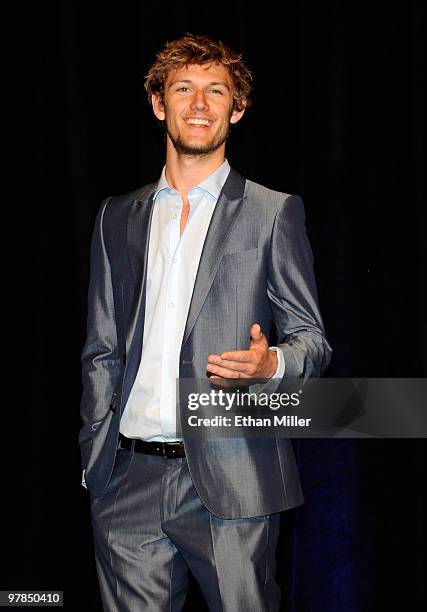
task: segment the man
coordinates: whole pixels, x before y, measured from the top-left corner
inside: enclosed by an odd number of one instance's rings
[[[166,127],[166,163],[159,181],[127,195],[105,199],[98,214],[93,235],[87,340],[82,355],[83,369],[82,428],[80,434],[84,478],[90,493],[97,568],[105,610],[181,610],[185,597],[188,567],[197,579],[211,611],[244,611],[277,610],[280,596],[274,577],[279,512],[304,503],[289,439],[216,439],[207,443],[195,437],[177,438],[175,411],[176,379],[210,376],[214,379],[307,377],[320,375],[328,363],[330,353],[317,304],[311,252],[305,232],[302,199],[273,191],[242,178],[225,160],[225,143],[231,125],[239,122],[249,104],[250,74],[239,55],[209,37],[189,35],[166,45],[150,69],[145,85],[155,115]],[[277,347],[269,347],[267,334],[274,324],[278,340]]]

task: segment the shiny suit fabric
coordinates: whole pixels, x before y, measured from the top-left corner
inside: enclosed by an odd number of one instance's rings
[[[299,197],[273,191],[246,179],[231,169],[215,208],[203,249],[187,320],[180,355],[180,378],[202,378],[206,376],[206,363],[208,354],[249,347],[249,329],[256,321],[266,333],[275,326],[278,346],[282,349],[286,365],[285,376],[306,378],[320,376],[328,364],[331,351],[325,336],[317,301],[312,254],[306,233],[303,202]],[[108,198],[103,202],[96,219],[91,252],[91,277],[89,290],[87,338],[82,355],[83,370],[82,425],[79,438],[86,481],[93,500],[107,493],[117,453],[120,418],[139,368],[143,336],[148,247],[155,187],[154,183],[132,193]],[[250,438],[202,440],[184,437],[188,470],[201,501],[211,514],[223,519],[236,519],[273,514],[304,503],[290,439],[276,437],[270,439]]]

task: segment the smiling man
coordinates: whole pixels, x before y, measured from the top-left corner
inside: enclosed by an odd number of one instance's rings
[[[82,427],[79,439],[82,453],[83,483],[90,491],[97,568],[104,609],[110,611],[179,611],[184,604],[189,568],[197,580],[211,611],[256,612],[278,610],[281,593],[275,581],[275,558],[280,512],[304,503],[290,440],[261,438],[215,439],[212,444],[196,437],[179,437],[176,422],[176,380],[207,377],[215,379],[305,377],[320,376],[331,357],[317,303],[311,251],[305,232],[303,203],[299,197],[273,191],[240,176],[225,159],[225,145],[230,127],[241,119],[250,102],[251,75],[240,56],[218,41],[189,34],[163,48],[150,70],[145,85],[155,116],[166,128],[166,162],[159,180],[132,193],[108,198],[101,204],[93,234],[88,310],[88,334],[82,357],[83,368]],[[278,345],[269,347],[268,334],[275,327]]]
[[[220,153],[228,135],[230,123],[237,123],[243,114],[244,108],[239,111],[233,109],[233,84],[228,70],[222,65],[209,64],[204,66],[196,65],[191,65],[172,71],[165,84],[165,93],[163,97],[159,94],[153,95],[153,108],[158,119],[166,121],[166,127],[170,143],[178,154],[191,155],[207,155],[215,152]]]

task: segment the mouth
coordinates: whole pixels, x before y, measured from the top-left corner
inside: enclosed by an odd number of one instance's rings
[[[212,125],[213,121],[205,118],[201,118],[189,117],[185,119],[185,123],[191,127],[193,128],[200,129],[208,128]]]

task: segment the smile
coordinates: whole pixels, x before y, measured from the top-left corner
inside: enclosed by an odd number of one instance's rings
[[[210,127],[211,123],[213,122],[207,119],[192,118],[188,118],[184,120],[187,124],[192,125],[199,127]]]

